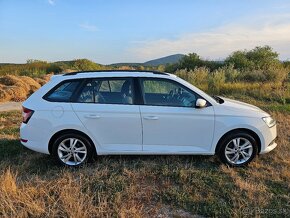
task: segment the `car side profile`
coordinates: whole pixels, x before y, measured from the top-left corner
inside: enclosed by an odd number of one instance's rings
[[[226,98],[212,97],[185,81],[172,74],[150,71],[99,71],[95,72],[77,72],[53,76],[50,81],[29,97],[23,104],[23,121],[20,128],[21,143],[28,148],[35,151],[53,155],[61,164],[69,166],[79,166],[86,162],[94,155],[114,155],[127,154],[142,155],[195,155],[218,155],[223,162],[231,166],[242,166],[251,162],[256,155],[266,153],[276,148],[276,121],[267,113],[255,106]]]

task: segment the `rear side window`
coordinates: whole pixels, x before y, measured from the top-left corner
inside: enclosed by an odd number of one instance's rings
[[[111,78],[109,79],[94,79],[90,80],[85,84],[80,93],[77,99],[77,102],[82,103],[88,103],[111,104],[133,104],[133,93],[132,78],[121,78],[119,79]]]
[[[49,101],[60,102],[68,102],[70,101],[72,96],[79,84],[79,81],[67,81],[69,82],[64,82],[57,86],[45,96],[45,99]]]

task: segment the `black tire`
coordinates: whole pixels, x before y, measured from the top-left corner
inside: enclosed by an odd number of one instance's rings
[[[81,166],[91,160],[94,152],[93,151],[93,146],[87,138],[81,135],[73,133],[67,133],[63,135],[62,135],[55,140],[52,147],[52,154],[55,159],[62,165],[72,167]],[[68,154],[66,151],[59,151],[59,148],[62,142],[66,145],[68,145],[67,142],[69,143],[71,138],[72,139],[77,139],[77,141],[75,146],[75,150],[74,149],[70,149],[71,155],[72,155],[70,159],[65,163],[61,158],[59,154],[61,153]],[[83,159],[82,160],[81,162],[74,162],[74,154],[72,154],[72,152],[76,152],[77,153],[79,158]],[[86,154],[82,153],[78,153],[79,152],[86,152]],[[79,151],[76,151],[78,149],[83,149]]]
[[[248,133],[240,131],[236,131],[227,135],[219,144],[219,148],[217,152],[217,153],[221,161],[226,164],[232,167],[240,167],[245,166],[251,162],[257,154],[258,152],[258,144],[254,137]],[[244,149],[244,150],[237,149],[233,140],[237,140],[240,139],[239,142],[243,145],[242,143],[244,142],[244,144],[250,142],[252,148],[248,148],[248,150]],[[232,156],[234,160],[237,154],[238,158],[237,162],[233,163],[229,157],[231,155],[233,155]],[[226,149],[227,147],[227,152],[234,152],[233,154],[226,154]],[[249,155],[244,155],[246,154],[247,150]],[[239,160],[241,157],[241,161]],[[231,149],[230,151],[228,150]],[[234,149],[235,151],[232,150]]]

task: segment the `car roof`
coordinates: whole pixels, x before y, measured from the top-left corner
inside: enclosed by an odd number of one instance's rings
[[[83,71],[67,73],[62,75],[63,76],[67,78],[65,79],[72,78],[83,78],[102,77],[165,77],[171,76],[175,77],[176,76],[168,73],[158,71],[140,70],[99,70],[97,71]]]

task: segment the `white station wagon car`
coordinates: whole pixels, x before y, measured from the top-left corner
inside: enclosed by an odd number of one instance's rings
[[[277,146],[275,142],[276,134],[276,121],[267,113],[255,106],[229,99],[218,97],[212,97],[185,81],[174,75],[166,73],[147,71],[99,71],[95,72],[78,72],[61,75],[53,76],[51,80],[28,98],[23,104],[23,122],[20,129],[21,141],[23,145],[32,150],[43,153],[54,155],[62,165],[77,166],[89,160],[94,154],[101,155],[127,154],[142,155],[162,154],[171,155],[212,155],[217,154],[223,162],[231,166],[242,166],[247,164],[258,154],[266,153],[272,150]]]

